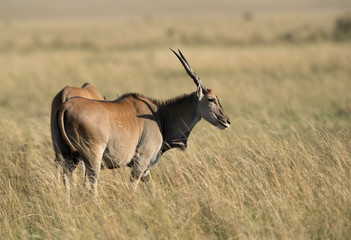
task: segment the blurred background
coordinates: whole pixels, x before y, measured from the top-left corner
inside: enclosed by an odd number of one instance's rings
[[[164,15],[184,13],[191,14],[205,14],[218,13],[223,14],[240,13],[246,11],[260,12],[261,11],[275,12],[288,11],[297,11],[301,12],[316,11],[347,10],[351,5],[350,1],[344,0],[298,0],[294,1],[282,0],[252,0],[248,1],[242,0],[235,1],[225,0],[220,0],[215,2],[207,0],[201,1],[198,0],[190,1],[181,0],[176,2],[167,0],[166,1],[156,0],[147,2],[139,0],[134,1],[90,0],[86,1],[82,0],[70,1],[66,0],[60,1],[30,0],[19,0],[15,1],[5,0],[0,0],[1,8],[0,13],[2,18],[64,18],[69,17],[73,18],[90,17],[109,17],[125,15],[150,15],[159,14]]]
[[[149,94],[152,87],[159,86],[161,90],[168,86],[180,86],[179,93],[190,89],[191,81],[179,85],[172,77],[181,75],[179,65],[170,54],[168,47],[182,49],[186,55],[190,57],[210,81],[217,80],[214,84],[221,85],[221,79],[226,79],[226,84],[242,84],[250,81],[241,81],[240,77],[246,78],[248,74],[263,79],[272,75],[283,75],[296,67],[305,53],[312,62],[304,64],[304,71],[316,71],[320,69],[336,68],[340,66],[331,49],[335,44],[348,50],[345,42],[349,41],[351,36],[350,1],[340,0],[279,1],[275,0],[251,1],[232,1],[226,0],[214,1],[112,1],[108,0],[100,1],[48,1],[42,0],[8,1],[0,0],[0,48],[3,62],[2,79],[13,79],[2,85],[0,101],[7,103],[13,86],[23,87],[24,97],[32,85],[30,78],[35,78],[35,86],[49,84],[48,91],[39,97],[45,103],[64,85],[80,85],[87,81],[105,89],[104,93],[110,100],[122,91],[137,91]],[[319,66],[314,62],[315,50],[323,55],[323,63],[329,66]],[[30,69],[20,77],[14,73],[12,67],[21,70]],[[127,82],[135,81],[134,90],[127,87]],[[170,95],[157,92],[155,97],[165,97]],[[290,54],[301,54],[294,57]]]
[[[174,1],[60,0],[0,0],[0,236],[6,236],[10,239],[258,239],[349,239],[351,234],[351,29],[351,0],[216,0]],[[50,110],[52,98],[66,85],[80,87],[87,81],[92,84],[110,101],[127,92],[138,92],[153,98],[166,99],[195,91],[195,85],[187,75],[178,60],[168,48],[181,49],[192,67],[207,87],[212,88],[222,100],[222,104],[232,123],[232,128],[221,131],[202,120],[196,127],[189,138],[190,147],[186,152],[170,151],[163,155],[157,168],[151,172],[154,187],[151,191],[148,185],[140,185],[137,191],[131,191],[128,168],[116,169],[115,174],[107,170],[101,171],[98,187],[99,199],[96,203],[87,195],[81,177],[73,189],[72,205],[67,207],[65,189],[57,179],[50,133]],[[78,177],[83,175],[78,168]]]

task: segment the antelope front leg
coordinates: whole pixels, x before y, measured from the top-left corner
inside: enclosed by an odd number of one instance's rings
[[[138,184],[141,180],[144,182],[148,182],[150,179],[150,167],[156,166],[160,156],[159,152],[161,147],[162,142],[160,139],[162,138],[156,138],[156,140],[152,141],[152,138],[149,138],[148,141],[144,141],[136,151],[135,155],[134,155],[131,175],[131,179],[133,184],[136,190]],[[158,146],[156,149],[154,145],[155,141],[160,141],[158,142]]]
[[[141,177],[141,180],[144,182],[149,182],[151,178],[150,171],[148,168],[143,174]]]
[[[139,183],[141,179],[144,183],[144,181],[148,181],[150,177],[149,169],[148,168],[150,161],[151,157],[142,153],[141,153],[134,155],[134,163],[132,167],[131,178],[132,183],[135,189],[136,189]]]
[[[141,179],[144,183],[144,181],[148,181],[150,177],[149,172],[149,170],[142,170],[133,167],[131,174],[131,181],[136,191],[136,189],[139,183]]]
[[[132,176],[131,180],[132,182],[136,181],[140,181],[141,180],[143,182],[149,182],[151,178],[150,171],[149,169],[145,170],[142,174],[140,171],[136,171],[133,169],[131,174]]]

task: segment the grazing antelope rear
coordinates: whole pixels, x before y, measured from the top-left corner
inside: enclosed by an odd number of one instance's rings
[[[67,86],[60,91],[54,98],[52,102],[51,109],[51,128],[53,131],[53,126],[54,116],[59,107],[65,102],[69,99],[73,97],[81,97],[90,99],[103,100],[104,100],[104,98],[94,86],[89,83],[84,83],[81,88],[79,88]]]
[[[148,181],[150,177],[150,169],[155,168],[162,154],[172,148],[186,149],[188,138],[193,128],[202,118],[221,129],[230,127],[230,121],[223,109],[218,98],[212,90],[205,87],[199,78],[192,69],[180,51],[179,55],[171,49],[181,62],[188,74],[193,80],[197,87],[196,91],[179,97],[164,101],[155,100],[136,93],[126,94],[115,100],[107,102],[77,98],[73,98],[64,103],[56,113],[53,132],[56,155],[63,168],[63,178],[69,194],[70,190],[70,178],[79,161],[83,160],[86,166],[87,185],[93,194],[97,195],[97,185],[101,164],[111,169],[127,165],[132,168],[132,181],[137,184],[139,180]]]
[[[103,100],[104,100],[104,98],[94,86],[89,83],[84,83],[81,88],[79,88],[67,86],[60,91],[54,98],[52,102],[51,109],[51,131],[52,139],[54,144],[54,148],[55,148],[54,133],[53,128],[54,130],[54,123],[55,119],[54,117],[56,112],[61,105],[69,99],[73,97],[82,97],[90,99]],[[56,154],[59,151],[55,149]]]

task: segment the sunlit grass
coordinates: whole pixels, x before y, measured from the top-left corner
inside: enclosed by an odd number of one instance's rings
[[[38,238],[43,239],[247,239],[348,239],[351,233],[351,130],[350,41],[339,42],[330,37],[334,18],[330,16],[303,16],[294,21],[294,16],[262,17],[258,15],[250,22],[228,16],[207,18],[201,16],[189,17],[173,23],[173,17],[158,19],[124,18],[112,23],[108,20],[75,22],[52,22],[48,23],[32,22],[0,27],[9,34],[0,36],[0,189],[0,234],[10,239]],[[65,85],[80,86],[85,82],[91,82],[110,100],[126,92],[139,92],[154,98],[164,99],[195,91],[195,86],[168,47],[181,49],[196,72],[205,84],[216,92],[232,122],[232,128],[221,131],[202,120],[189,138],[190,148],[184,152],[173,150],[164,154],[157,168],[151,172],[153,185],[142,184],[134,191],[129,181],[130,169],[102,170],[98,186],[99,196],[96,201],[90,197],[82,184],[83,174],[78,167],[76,183],[72,190],[72,203],[68,206],[63,184],[57,180],[50,134],[49,117],[51,100]],[[317,29],[325,35],[313,40],[300,36],[292,41],[279,38],[283,33],[303,28],[307,35]],[[261,36],[253,40],[255,29],[259,29]]]

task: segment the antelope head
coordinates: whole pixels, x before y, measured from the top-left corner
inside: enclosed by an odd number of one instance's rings
[[[196,94],[198,102],[197,103],[197,111],[200,116],[213,125],[221,129],[225,129],[229,127],[231,123],[229,117],[226,115],[218,97],[211,89],[206,88],[200,79],[195,73],[190,66],[180,50],[178,49],[179,54],[172,49],[170,49],[178,58],[182,64],[185,69],[187,73],[193,80],[197,87]]]

